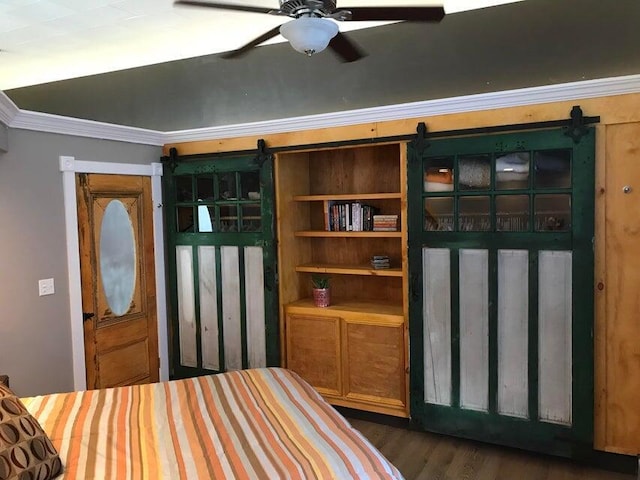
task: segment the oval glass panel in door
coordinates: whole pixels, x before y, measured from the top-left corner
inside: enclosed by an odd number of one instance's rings
[[[112,200],[106,207],[102,221],[100,236],[99,262],[100,266],[100,273],[104,290],[108,305],[114,315],[121,316],[128,312],[134,295],[136,271],[136,251],[133,227],[129,214],[124,204],[118,200]]]

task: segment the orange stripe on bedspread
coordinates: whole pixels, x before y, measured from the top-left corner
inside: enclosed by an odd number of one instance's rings
[[[291,373],[280,375],[281,371],[273,371],[273,378],[268,378],[270,384],[266,384],[267,376],[255,375],[256,384],[271,407],[277,421],[287,422],[289,433],[301,448],[301,451],[314,466],[314,476],[318,478],[355,478],[355,470],[336,442],[334,442],[327,428],[332,426],[322,417],[327,411],[318,412],[313,404],[307,402],[313,399],[317,402],[314,392],[305,389]],[[301,407],[295,417],[291,415],[293,406]],[[275,389],[273,382],[279,387]]]
[[[384,478],[391,472],[386,461],[383,462],[380,456],[375,454],[375,450],[361,434],[353,429],[343,417],[334,414],[333,408],[328,404],[324,402],[311,401],[312,397],[319,396],[309,385],[300,381],[299,377],[294,380],[283,375],[276,377],[276,381],[282,385],[284,394],[288,396],[291,402],[299,408],[301,412],[305,413],[310,424],[314,425],[321,436],[339,455],[352,477],[379,478]],[[290,376],[298,376],[294,373],[290,372]],[[335,434],[339,432],[340,436]]]
[[[170,437],[176,457],[178,472],[180,479],[186,478],[186,469],[185,462],[179,442],[176,423],[174,419],[175,418],[171,401],[168,401],[166,405],[167,421],[169,429]],[[171,387],[169,383],[164,383],[164,391],[167,399],[171,399]]]
[[[309,386],[296,375],[284,369],[272,368],[240,371],[163,383],[47,396],[25,399],[25,405],[38,419],[60,453],[66,471],[59,480],[114,479],[150,480],[241,479],[402,479],[398,471]]]
[[[181,402],[184,411],[183,422],[184,427],[187,431],[189,438],[193,457],[202,460],[197,462],[198,470],[198,478],[206,479],[211,478],[222,478],[222,472],[217,462],[213,461],[216,457],[214,448],[210,434],[205,426],[205,421],[203,415],[203,404],[197,400],[198,393],[195,381],[190,380],[181,382],[179,386],[184,387],[185,394],[184,397],[184,403]],[[227,452],[229,456],[230,451]]]
[[[253,455],[254,461],[261,461],[271,478],[282,478],[293,472],[302,472],[292,459],[288,450],[284,448],[284,444],[281,439],[281,429],[276,430],[272,424],[267,421],[263,405],[259,402],[252,390],[252,386],[247,375],[225,375],[226,380],[234,386],[233,394],[238,408],[236,413],[249,430],[248,436],[260,447],[246,453]],[[247,445],[251,445],[251,441],[247,441]]]

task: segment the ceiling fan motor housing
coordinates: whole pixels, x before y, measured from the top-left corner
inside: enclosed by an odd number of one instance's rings
[[[332,0],[280,0],[280,11],[285,15],[296,18],[303,16],[326,17],[331,15],[336,9],[336,2]]]

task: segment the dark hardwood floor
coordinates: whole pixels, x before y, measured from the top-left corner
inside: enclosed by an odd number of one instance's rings
[[[636,475],[619,473],[582,466],[568,460],[511,449],[445,436],[408,430],[362,420],[349,418],[350,423],[366,436],[401,472],[407,480],[636,480]]]

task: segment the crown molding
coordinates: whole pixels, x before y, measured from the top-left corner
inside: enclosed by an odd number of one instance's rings
[[[166,132],[29,111],[20,109],[0,90],[0,121],[11,127],[46,132],[159,146],[172,143],[262,135],[379,122],[494,109],[634,93],[640,93],[640,75],[624,76],[478,94],[337,112],[239,124]]]
[[[20,110],[9,125],[9,127],[44,132],[120,141],[141,144],[160,146],[164,145],[164,134],[158,131],[108,123],[50,114]]]
[[[19,112],[19,108],[15,104],[5,93],[0,90],[0,122],[4,123],[4,124],[9,127],[15,117]]]
[[[219,139],[336,127],[374,122],[379,122],[494,109],[590,98],[640,92],[640,75],[616,77],[502,91],[385,106],[338,112],[232,125],[169,132],[165,132],[165,143],[169,144],[182,142]]]

